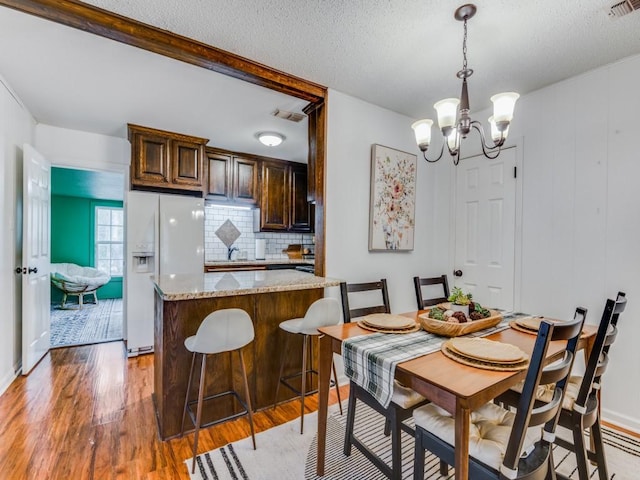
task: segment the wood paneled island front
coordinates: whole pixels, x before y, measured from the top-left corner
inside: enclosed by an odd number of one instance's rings
[[[278,326],[281,321],[303,316],[311,303],[324,296],[324,288],[339,285],[339,281],[320,277],[294,270],[260,270],[217,273],[162,275],[155,279],[156,291],[154,337],[154,397],[160,437],[165,440],[179,434],[183,406],[191,361],[191,354],[184,346],[184,339],[195,334],[203,319],[211,312],[225,308],[241,308],[251,315],[255,331],[255,340],[243,349],[254,410],[273,405],[279,373],[280,360],[284,343],[284,333],[280,332]],[[206,395],[230,390],[243,391],[237,357],[226,354],[217,355],[207,362]],[[240,409],[231,396],[204,405],[203,423],[228,416]],[[300,369],[302,342],[296,337],[286,352],[285,375],[294,373]],[[281,388],[277,402],[296,396],[289,389]],[[197,382],[193,383],[190,399],[197,397]],[[187,418],[186,429],[191,430],[192,424]],[[200,368],[197,360],[196,371]]]

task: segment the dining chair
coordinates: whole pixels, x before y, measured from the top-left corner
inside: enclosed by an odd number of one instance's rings
[[[186,349],[193,354],[183,410],[181,429],[181,437],[184,433],[185,421],[188,412],[195,428],[193,451],[192,474],[195,470],[199,433],[200,429],[246,414],[248,417],[254,451],[256,447],[252,408],[245,364],[242,352],[242,348],[252,342],[255,336],[252,320],[248,313],[243,310],[235,308],[215,310],[205,317],[198,328],[196,334],[185,339],[184,344]],[[237,352],[241,368],[242,382],[244,389],[244,400],[233,390],[215,394],[205,397],[204,393],[206,381],[205,377],[207,356],[224,352]],[[204,402],[228,395],[233,395],[244,410],[230,416],[201,425],[202,409]],[[198,354],[202,355],[200,378],[197,400],[188,401],[193,378],[195,362]],[[197,405],[195,417],[190,407],[193,403]]]
[[[344,323],[349,323],[354,318],[377,313],[390,313],[390,305],[387,286],[386,279],[381,279],[380,281],[361,283],[353,283],[347,284],[345,281],[340,284]],[[356,300],[359,306],[358,308],[350,308],[349,294],[358,294]],[[364,302],[367,306],[361,306]],[[377,298],[374,302],[373,298]]]
[[[286,356],[289,352],[289,340],[292,335],[286,335],[284,348],[282,348],[280,370],[274,401],[274,409],[277,403],[280,384],[284,385],[295,393],[300,396],[301,404],[301,414],[300,433],[303,434],[305,403],[305,397],[317,392],[317,389],[308,388],[307,381],[309,376],[319,374],[313,367],[313,338],[321,335],[317,328],[339,324],[341,319],[340,304],[335,298],[321,298],[312,303],[307,310],[303,318],[298,318],[282,321],[278,327],[286,333],[302,336],[302,355],[300,371],[291,375],[283,376]],[[335,387],[341,416],[342,408],[340,392],[335,364],[332,358],[332,368],[334,380],[330,381],[330,385]],[[300,390],[294,387],[289,380],[300,376]]]
[[[347,414],[347,420],[343,453],[350,456],[352,444],[387,477],[393,480],[400,480],[402,476],[402,453],[401,432],[404,431],[413,437],[415,430],[403,422],[411,416],[414,408],[427,403],[426,399],[418,393],[394,380],[394,385],[391,402],[387,408],[383,407],[374,397],[351,380]],[[391,313],[386,279],[374,282],[348,284],[344,282],[340,284],[343,310],[343,316],[345,323],[349,322],[353,319],[375,313]],[[357,400],[361,401],[385,417],[384,435],[391,435],[392,453],[392,462],[391,467],[377,455],[354,434],[354,428]],[[380,295],[368,296],[372,303],[364,307],[361,298],[357,308],[350,308],[350,295],[376,292]],[[381,296],[382,303],[378,303]]]
[[[444,274],[438,277],[433,277],[421,278],[417,276],[413,278],[415,288],[418,310],[422,310],[426,308],[440,303],[447,302],[450,293],[446,274]],[[442,295],[425,297],[423,293],[423,287],[427,286],[431,288],[439,285],[442,289]]]
[[[592,478],[589,474],[589,461],[596,464],[600,480],[609,480],[608,475],[600,422],[599,394],[602,376],[607,369],[609,358],[609,350],[619,332],[617,326],[620,314],[625,310],[627,301],[625,292],[618,292],[616,300],[607,299],[591,352],[587,360],[586,370],[583,376],[570,376],[558,423],[572,432],[573,442],[557,437],[555,443],[575,454],[579,480],[586,480]],[[496,399],[506,405],[514,405],[518,400],[522,386],[518,385]],[[548,387],[537,391],[537,399],[546,402],[553,392]],[[583,432],[589,428],[592,450],[587,448]]]
[[[586,309],[578,308],[572,321],[558,324],[543,321],[538,332],[527,371],[522,394],[515,413],[491,402],[470,413],[469,464],[469,477],[475,480],[494,479],[522,479],[539,480],[553,477],[554,468],[551,447],[568,379],[574,360],[575,352],[586,314]],[[413,414],[416,426],[416,438],[414,462],[414,480],[424,480],[425,450],[430,451],[448,465],[453,465],[455,461],[455,419],[450,413],[433,404],[428,404],[415,410]],[[568,340],[560,360],[545,366],[549,343],[556,340]],[[535,394],[540,385],[554,384],[553,393],[550,400],[534,408]],[[542,430],[532,427],[544,426]]]

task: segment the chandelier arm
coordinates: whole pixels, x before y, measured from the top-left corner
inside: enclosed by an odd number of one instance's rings
[[[484,133],[481,122],[476,121],[472,121],[471,124],[474,129],[480,133],[481,139],[481,145],[484,156],[490,159],[495,159],[500,154],[502,145],[504,144],[504,139],[501,139],[499,143],[493,146],[487,146]],[[489,153],[497,149],[496,153],[493,156]]]
[[[424,159],[429,163],[435,163],[441,159],[443,155],[444,151],[444,142],[443,144],[440,153],[438,157],[434,159],[431,159],[427,158],[426,151],[426,149],[422,151]]]

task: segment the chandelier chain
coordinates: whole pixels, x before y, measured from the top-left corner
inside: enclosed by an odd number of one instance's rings
[[[464,24],[463,46],[463,65],[462,70],[465,71],[467,70],[467,20],[465,17]]]

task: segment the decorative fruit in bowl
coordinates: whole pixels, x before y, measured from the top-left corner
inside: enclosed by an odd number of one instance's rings
[[[432,308],[428,311],[419,315],[421,327],[428,332],[447,337],[454,337],[467,334],[495,326],[502,320],[502,315],[498,311],[486,309],[476,302],[469,305],[472,309],[470,316],[466,316],[461,312],[456,312],[447,308],[454,304],[441,304]]]
[[[472,301],[469,305],[464,305],[469,309],[469,313],[466,315],[464,311],[456,310],[454,308],[454,304],[442,304],[431,309],[427,316],[432,319],[446,322],[457,323],[464,323],[483,319],[491,316],[492,314],[490,310],[483,307],[480,303]]]

